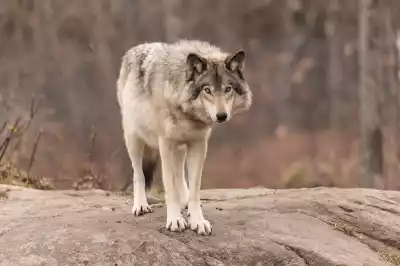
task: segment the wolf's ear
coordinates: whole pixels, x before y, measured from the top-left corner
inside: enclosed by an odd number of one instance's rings
[[[207,60],[198,55],[194,53],[189,53],[186,60],[186,64],[187,64],[190,76],[193,76],[193,74],[197,74],[197,75],[202,73],[206,70],[207,66]]]
[[[232,72],[243,72],[245,64],[245,58],[246,56],[244,51],[242,50],[238,50],[238,51],[231,55],[227,57],[226,61],[225,59],[226,68]]]

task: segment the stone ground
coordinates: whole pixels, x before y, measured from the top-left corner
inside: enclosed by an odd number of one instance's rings
[[[213,225],[213,234],[207,237],[197,235],[189,230],[182,233],[171,233],[164,230],[166,212],[162,203],[154,205],[154,212],[138,218],[131,214],[132,198],[120,194],[98,190],[82,191],[43,191],[11,186],[0,185],[0,266],[29,265],[292,265],[342,265],[361,266],[400,265],[400,192],[359,189],[318,188],[310,189],[274,190],[259,188],[240,190],[206,190],[202,192],[204,214]]]

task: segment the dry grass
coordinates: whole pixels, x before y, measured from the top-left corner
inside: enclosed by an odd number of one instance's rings
[[[0,122],[2,126],[0,129],[0,184],[4,184],[41,189],[54,189],[52,183],[44,177],[40,177],[32,174],[31,171],[34,165],[37,152],[40,141],[44,133],[43,129],[40,129],[35,139],[32,140],[32,146],[29,150],[25,148],[23,143],[27,132],[30,132],[31,127],[34,123],[34,119],[41,106],[42,98],[32,97],[30,103],[29,111],[23,112],[16,116],[11,114],[16,109],[11,103],[11,98],[7,98],[0,94]],[[23,170],[14,163],[19,156],[25,155],[27,164],[26,171]],[[7,194],[4,191],[3,197]]]
[[[341,232],[349,236],[354,237],[355,237],[356,230],[357,229],[353,227],[343,223],[335,223],[334,226],[334,230],[340,231]]]
[[[10,163],[0,164],[0,184],[5,184],[17,186],[27,187],[46,190],[55,189],[51,182],[47,179],[43,177],[35,177],[26,173],[26,172],[19,169]]]
[[[388,248],[378,251],[382,259],[394,265],[400,265],[400,251],[392,248]]]

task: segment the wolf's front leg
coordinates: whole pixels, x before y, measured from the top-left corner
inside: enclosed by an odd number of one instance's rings
[[[185,231],[187,224],[181,213],[181,201],[179,191],[184,172],[184,168],[185,151],[184,147],[180,146],[176,141],[160,138],[159,141],[159,146],[162,168],[162,178],[164,186],[167,211],[167,217],[166,228],[171,231]]]
[[[191,229],[202,235],[210,235],[212,231],[212,228],[209,222],[204,218],[203,213],[201,208],[200,193],[202,174],[203,167],[206,156],[207,150],[207,140],[196,142],[188,145],[187,156],[187,163],[189,178],[189,201],[188,205],[189,221],[189,225]]]

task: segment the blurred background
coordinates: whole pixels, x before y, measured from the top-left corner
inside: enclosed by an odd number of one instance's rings
[[[399,75],[400,49],[396,47],[397,32],[400,27],[400,1],[392,0],[246,0],[166,0],[160,1],[134,0],[0,0],[0,170],[2,182],[26,182],[44,187],[85,189],[90,187],[119,190],[129,187],[132,171],[123,140],[115,84],[122,56],[128,48],[143,42],[160,41],[174,41],[182,38],[206,40],[231,52],[242,47],[247,54],[245,75],[254,93],[254,104],[249,112],[235,118],[230,124],[218,126],[212,137],[203,177],[203,188],[246,188],[256,186],[275,188],[313,187],[318,186],[353,187],[363,186],[384,189],[400,189],[399,165],[400,155],[400,84]]]

